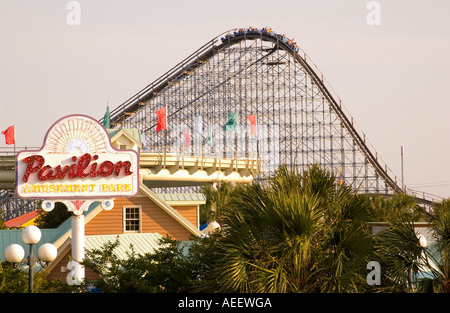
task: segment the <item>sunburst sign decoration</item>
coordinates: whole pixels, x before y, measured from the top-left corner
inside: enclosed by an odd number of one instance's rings
[[[105,153],[109,142],[109,137],[104,136],[105,132],[97,121],[90,119],[88,119],[84,116],[71,116],[73,117],[64,118],[55,123],[46,137],[46,149],[48,153],[54,153],[58,154],[65,153],[69,154],[78,153],[93,153],[97,154]]]
[[[135,150],[117,150],[112,147],[108,133],[100,123],[90,117],[83,115],[71,115],[60,119],[51,126],[47,133],[41,150],[34,151],[28,150],[19,152],[16,161],[16,191],[21,198],[32,199],[107,199],[120,196],[133,196],[138,192],[139,176],[138,156]]]

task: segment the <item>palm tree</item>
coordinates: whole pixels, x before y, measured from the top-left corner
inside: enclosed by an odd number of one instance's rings
[[[440,253],[439,263],[439,274],[435,275],[438,286],[437,291],[448,293],[450,293],[450,199],[446,199],[435,205],[433,213],[431,217],[431,221],[436,239],[437,243],[437,248]]]
[[[428,217],[424,208],[418,204],[415,198],[405,194],[399,193],[390,196],[376,195],[364,195],[361,197],[365,198],[368,203],[371,221],[376,222],[386,222],[406,220],[412,222],[426,221]]]
[[[433,258],[426,247],[422,246],[414,228],[414,223],[405,219],[392,221],[387,229],[379,233],[375,237],[377,243],[378,259],[380,261],[382,270],[382,284],[377,290],[385,292],[420,292],[421,282],[420,274],[430,271],[432,275],[436,275],[437,273],[432,262]]]
[[[208,184],[203,187],[202,191],[206,198],[206,203],[200,207],[200,218],[201,224],[212,221],[217,221],[220,225],[221,221],[222,211],[228,208],[233,197],[234,188],[232,184],[227,182],[220,182],[222,183]]]
[[[348,186],[340,183],[333,173],[314,165],[301,173],[282,165],[266,182],[255,181],[252,185],[240,185],[233,188],[232,196],[220,204],[222,231],[211,238],[212,246],[208,253],[210,273],[208,290],[228,292],[419,292],[421,287],[419,275],[427,270],[438,279],[442,290],[448,291],[450,266],[450,201],[437,205],[433,217],[442,260],[440,271],[432,264],[433,258],[428,248],[421,245],[414,228],[414,222],[424,221],[429,217],[414,198],[401,194],[388,197],[359,195]],[[368,262],[375,260],[381,264],[382,286],[368,286],[366,279]],[[386,222],[389,227],[384,231],[372,236],[369,222]]]
[[[378,195],[364,196],[368,202],[372,221],[386,223],[386,229],[380,232],[374,236],[376,244],[377,259],[381,264],[383,285],[374,289],[374,291],[393,292],[419,292],[429,288],[425,285],[436,276],[435,282],[442,281],[442,271],[437,268],[433,248],[422,246],[415,230],[414,223],[430,220],[430,216],[425,210],[414,198],[404,194],[398,194],[388,197]],[[442,214],[446,211],[438,208],[443,206],[438,203],[435,207],[435,214],[431,214],[431,222],[443,232],[449,227],[450,223],[446,225]],[[428,274],[429,278],[424,278],[424,273]]]
[[[228,208],[222,212],[222,232],[215,237],[211,257],[214,263],[211,275],[216,279],[218,291],[229,292],[356,292],[365,289],[365,265],[370,258],[372,251],[372,242],[365,219],[366,213],[365,202],[347,186],[338,184],[334,174],[317,166],[312,166],[302,174],[282,165],[266,183],[256,182],[250,185],[237,186],[233,197]]]

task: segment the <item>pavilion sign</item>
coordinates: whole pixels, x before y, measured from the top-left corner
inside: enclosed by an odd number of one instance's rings
[[[19,152],[16,159],[16,192],[23,199],[108,199],[116,197],[129,197],[137,194],[139,187],[139,169],[137,152],[133,150],[117,150],[112,147],[108,133],[96,120],[84,115],[71,115],[58,120],[49,130],[44,140],[44,144],[41,150],[34,151],[28,150]]]

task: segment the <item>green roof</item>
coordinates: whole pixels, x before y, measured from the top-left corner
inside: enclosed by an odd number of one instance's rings
[[[206,196],[202,193],[179,193],[177,194],[157,194],[158,197],[164,201],[206,201]]]
[[[29,245],[26,245],[22,240],[22,229],[11,229],[9,230],[0,230],[0,259],[2,262],[5,261],[4,252],[7,246],[15,243],[21,245],[25,250],[25,256],[28,256],[29,252]],[[41,229],[41,238],[37,245],[33,246],[33,252],[37,257],[37,251],[40,246],[45,243],[53,243],[71,229],[71,218],[69,218],[57,228],[53,229]],[[99,205],[99,202],[93,202],[85,213],[85,216],[89,214],[95,208]]]
[[[109,242],[114,242],[118,239],[120,244],[115,248],[114,252],[116,256],[120,259],[128,259],[129,255],[134,250],[135,254],[142,255],[152,252],[159,248],[159,241],[163,236],[157,233],[135,233],[131,234],[109,235],[93,235],[85,237],[85,249],[89,250],[102,248],[102,246]]]

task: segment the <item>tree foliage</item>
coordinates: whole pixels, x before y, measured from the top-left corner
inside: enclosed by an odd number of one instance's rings
[[[432,224],[437,243],[437,249],[440,253],[439,264],[439,275],[435,278],[436,291],[450,293],[450,199],[446,199],[441,202],[436,204],[434,208],[434,212],[431,219]]]
[[[248,185],[237,186],[234,197],[229,206],[222,214],[222,230],[209,251],[212,260],[210,278],[215,277],[216,284],[215,290],[222,292],[323,292],[360,291],[361,282],[365,280],[365,275],[361,270],[361,265],[367,263],[372,251],[372,240],[366,222],[367,212],[362,200],[347,187],[336,184],[336,178],[333,174],[314,166],[308,171],[301,173],[294,172],[286,167],[281,167],[266,185],[258,182]]]
[[[12,264],[8,262],[2,262],[0,265],[0,293],[29,293],[29,273],[27,267],[23,267],[17,268]],[[49,281],[46,279],[47,273],[37,266],[33,269],[34,271],[33,277],[34,282],[33,287],[33,292],[38,293],[47,293],[66,292],[74,290],[66,284],[59,281]]]
[[[171,293],[191,291],[201,272],[199,268],[204,263],[196,261],[198,259],[186,243],[174,240],[168,237],[164,237],[159,242],[160,248],[153,252],[142,255],[136,254],[131,246],[132,252],[128,254],[128,258],[124,259],[118,258],[114,252],[120,243],[118,240],[107,243],[99,249],[88,250],[85,259],[82,264],[90,268],[99,275],[101,280],[94,282],[103,292],[114,293],[114,292],[127,293],[152,292],[152,293],[169,292]],[[85,282],[88,285],[93,282]]]
[[[165,238],[160,242],[160,248],[150,254],[138,255],[132,251],[124,261],[115,256],[114,251],[119,242],[109,243],[100,249],[87,252],[84,265],[94,270],[101,277],[97,283],[104,292],[275,292],[418,292],[423,290],[419,274],[428,270],[434,278],[422,282],[433,282],[435,291],[448,291],[450,255],[450,202],[446,201],[436,206],[430,221],[433,223],[441,257],[438,261],[432,256],[430,247],[421,246],[413,225],[419,221],[428,221],[429,217],[413,198],[403,195],[389,197],[361,195],[345,184],[340,184],[333,173],[317,166],[311,166],[307,171],[297,172],[282,165],[269,180],[242,185],[220,184],[216,189],[209,185],[204,189],[207,199],[203,214],[204,220],[215,220],[220,222],[221,228],[207,237],[193,239],[189,244]],[[366,266],[370,260],[381,264],[381,286],[368,286],[366,279],[368,272]],[[370,222],[386,222],[386,229],[376,234],[372,234]],[[434,267],[431,261],[435,261],[439,268]]]
[[[70,218],[72,214],[67,208],[65,204],[61,202],[56,202],[53,210],[49,212],[43,212],[36,217],[35,221],[35,225],[40,228],[44,229],[45,228],[56,228],[59,226],[69,218]]]

